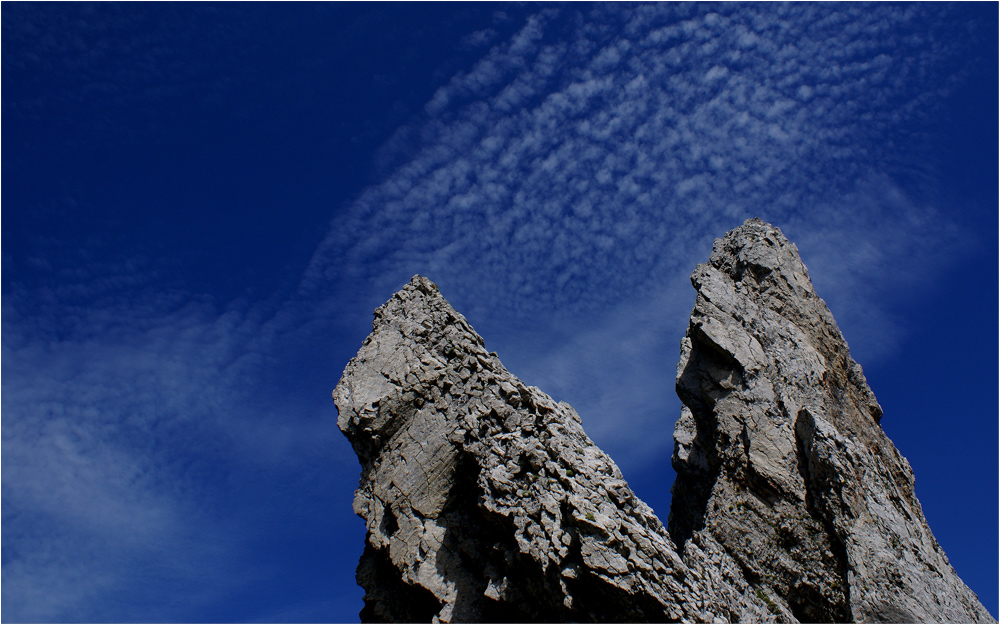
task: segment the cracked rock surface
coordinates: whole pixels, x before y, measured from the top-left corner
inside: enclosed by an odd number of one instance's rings
[[[406,622],[675,621],[991,621],[990,616],[958,578],[927,527],[913,492],[913,474],[877,424],[882,413],[823,301],[816,296],[796,250],[777,229],[753,219],[716,242],[711,259],[691,276],[698,294],[678,369],[677,390],[685,405],[675,431],[674,465],[678,472],[668,530],[631,490],[613,461],[586,436],[576,411],[510,374],[463,317],[450,306],[432,282],[418,275],[375,312],[373,329],[332,393],[339,412],[338,424],[355,449],[363,469],[353,508],[366,521],[367,537],[356,578],[366,592],[362,620]]]
[[[781,620],[884,622],[992,622],[990,615],[956,574],[929,529],[915,494],[912,469],[878,425],[883,413],[824,301],[817,296],[795,246],[776,228],[754,218],[715,242],[709,262],[698,266],[691,277],[698,295],[681,348],[676,387],[684,406],[676,426],[673,465],[677,473],[668,525],[677,544],[713,544],[731,555]]]

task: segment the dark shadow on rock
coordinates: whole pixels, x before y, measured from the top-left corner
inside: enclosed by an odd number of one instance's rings
[[[406,584],[400,578],[398,571],[384,551],[374,549],[367,542],[357,569],[357,581],[366,591],[364,598],[364,606],[359,614],[361,622],[429,622],[440,610],[442,606],[432,593],[423,587]]]
[[[713,410],[714,404],[726,391],[720,388],[713,398],[711,392],[719,387],[708,372],[731,368],[732,364],[718,354],[717,350],[706,349],[695,337],[692,341],[691,351],[685,367],[677,379],[676,390],[679,397],[692,413],[696,430],[695,444],[703,450],[708,466],[708,471],[697,470],[686,462],[680,461],[675,453],[671,460],[672,466],[677,475],[671,489],[672,499],[667,521],[668,532],[679,553],[683,554],[685,545],[694,532],[704,528],[707,505],[720,471],[716,442],[717,421]]]

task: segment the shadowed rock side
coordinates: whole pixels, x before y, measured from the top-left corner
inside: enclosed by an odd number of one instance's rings
[[[877,425],[882,413],[823,301],[816,296],[796,250],[777,229],[753,219],[716,242],[709,264],[700,265],[691,278],[699,293],[678,366],[677,390],[685,405],[676,427],[673,463],[678,472],[668,530],[628,486],[614,462],[588,439],[575,410],[512,376],[431,281],[417,275],[376,312],[372,332],[334,390],[339,425],[355,449],[363,469],[353,505],[369,530],[356,577],[366,592],[362,620],[407,622],[680,621],[992,621],[989,615],[954,572],[927,527],[913,492],[912,471]]]
[[[880,428],[881,409],[823,300],[816,295],[796,247],[776,228],[754,218],[715,242],[709,262],[698,266],[691,278],[698,295],[682,345],[676,387],[684,406],[676,426],[673,465],[677,473],[668,525],[677,544],[718,545],[737,560],[748,582],[769,599],[774,612],[788,621],[992,622],[991,616],[956,574],[927,525],[914,492],[913,470]]]

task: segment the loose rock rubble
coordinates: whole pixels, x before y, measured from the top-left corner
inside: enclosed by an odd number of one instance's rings
[[[847,621],[992,621],[988,613],[958,578],[927,527],[913,492],[913,473],[877,424],[882,413],[823,301],[816,296],[796,250],[777,229],[754,219],[717,241],[710,260],[691,276],[698,293],[678,368],[677,390],[685,405],[676,427],[673,463],[678,472],[668,530],[628,486],[615,463],[586,436],[576,411],[512,376],[463,317],[450,306],[432,282],[419,275],[376,311],[372,332],[334,390],[340,425],[359,457],[363,470],[353,506],[369,530],[356,577],[366,592],[362,620],[420,622],[660,621],[741,622]]]

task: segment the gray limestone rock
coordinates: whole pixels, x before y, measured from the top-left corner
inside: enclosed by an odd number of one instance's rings
[[[675,389],[685,405],[676,426],[673,465],[677,472],[668,526],[676,544],[715,544],[737,561],[746,579],[771,601],[782,620],[882,622],[991,622],[992,618],[955,572],[928,527],[915,496],[913,471],[878,425],[883,413],[824,301],[816,295],[797,249],[778,229],[753,218],[715,242],[709,262],[698,266],[691,278],[698,295],[682,345]]]
[[[691,276],[698,293],[678,368],[677,389],[685,405],[676,427],[673,463],[678,472],[668,530],[628,486],[614,462],[586,436],[577,412],[510,374],[463,317],[450,306],[433,283],[419,275],[375,312],[373,331],[346,368],[333,394],[339,413],[338,424],[355,449],[363,469],[353,508],[365,520],[368,535],[356,576],[366,592],[362,620],[421,622],[657,621],[742,622],[849,621],[992,621],[988,613],[958,578],[927,527],[913,492],[913,473],[877,425],[882,413],[823,301],[815,294],[797,251],[777,229],[753,219],[716,242],[711,259]]]
[[[450,306],[430,281],[418,275],[376,312],[372,333],[346,369],[333,395],[339,411],[338,425],[349,438],[363,466],[353,508],[367,523],[366,547],[358,568],[358,581],[366,590],[363,621],[628,621],[699,620],[703,612],[704,582],[688,573],[660,520],[632,492],[614,462],[586,437],[577,412],[510,374],[461,315]],[[750,599],[748,610],[766,613],[766,607]]]

